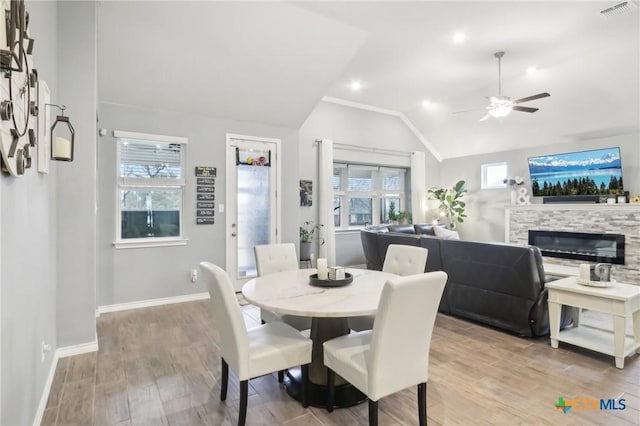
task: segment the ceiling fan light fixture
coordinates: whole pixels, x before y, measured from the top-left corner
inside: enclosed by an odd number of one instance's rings
[[[499,106],[488,111],[488,114],[495,118],[502,118],[507,116],[511,113],[512,109],[510,106]]]

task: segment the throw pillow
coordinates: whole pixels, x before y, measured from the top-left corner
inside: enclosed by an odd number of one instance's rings
[[[460,239],[458,231],[454,231],[450,230],[440,227],[437,226],[433,228],[434,231],[436,236],[441,238],[443,239],[454,240],[458,240]]]

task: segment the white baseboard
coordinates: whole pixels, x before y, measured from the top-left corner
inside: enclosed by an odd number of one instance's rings
[[[96,312],[96,317],[103,313],[123,311],[126,310],[143,308],[171,304],[180,303],[199,300],[208,299],[210,294],[207,291],[202,293],[197,293],[186,295],[163,298],[153,299],[109,305],[99,306]]]
[[[81,344],[58,348],[54,353],[53,358],[47,378],[36,413],[34,420],[33,425],[36,426],[41,424],[55,374],[58,362],[60,358],[91,352],[98,351],[98,342],[97,341]]]
[[[80,344],[63,347],[57,349],[55,355],[57,359],[86,353],[95,352],[99,350],[98,343],[97,339],[96,341]]]
[[[55,374],[56,369],[59,358],[57,349],[53,357],[49,372],[41,397],[36,413],[33,424],[33,426],[38,426],[41,424],[44,413]]]

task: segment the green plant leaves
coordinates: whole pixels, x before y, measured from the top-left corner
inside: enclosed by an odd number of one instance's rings
[[[467,216],[464,213],[466,203],[460,200],[467,191],[465,180],[460,180],[450,189],[432,187],[427,190],[430,199],[434,199],[440,202],[439,210],[444,213],[445,216],[449,222],[449,226],[451,229],[455,228],[455,223],[462,223]]]

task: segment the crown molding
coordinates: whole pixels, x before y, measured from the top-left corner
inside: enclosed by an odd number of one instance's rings
[[[441,163],[443,160],[442,156],[437,152],[433,146],[408,118],[401,112],[382,108],[370,105],[351,101],[328,96],[323,96],[322,101],[349,107],[373,112],[398,117],[434,157]]]

